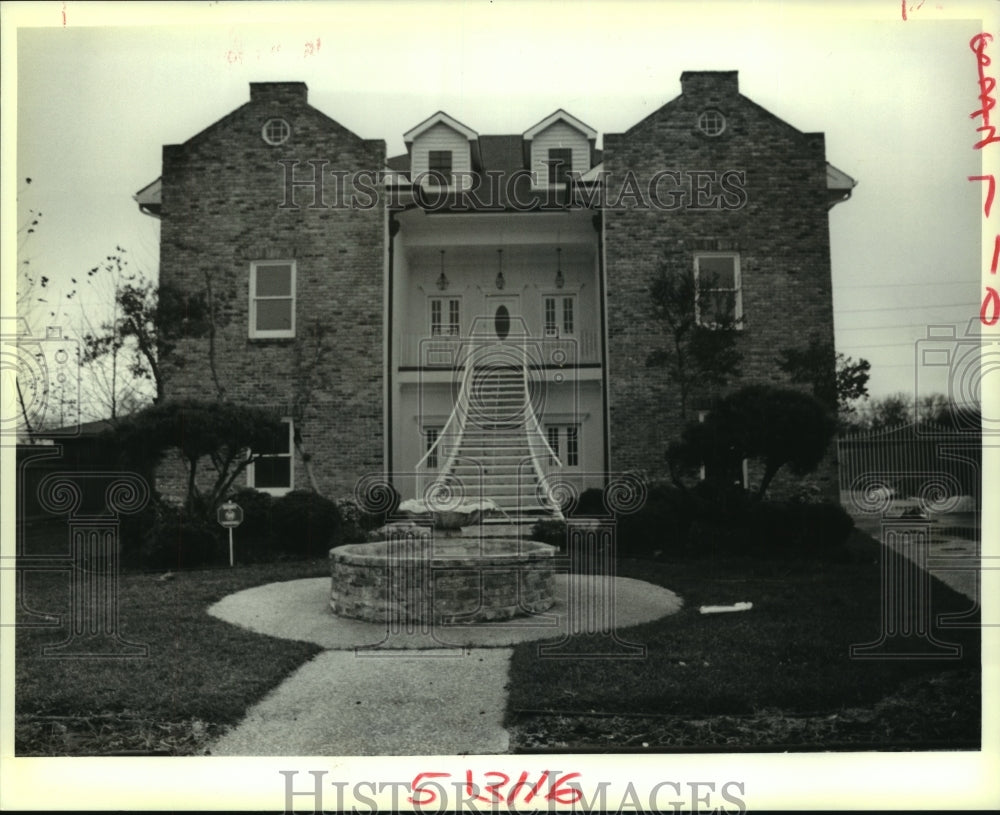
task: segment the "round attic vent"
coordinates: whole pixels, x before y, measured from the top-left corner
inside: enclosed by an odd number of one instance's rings
[[[291,134],[291,128],[289,124],[286,120],[279,118],[270,118],[264,124],[262,130],[262,137],[265,142],[271,145],[279,145],[287,141]]]
[[[699,115],[697,122],[697,126],[700,131],[706,135],[715,137],[719,135],[726,129],[726,120],[723,114],[716,110],[706,110]]]

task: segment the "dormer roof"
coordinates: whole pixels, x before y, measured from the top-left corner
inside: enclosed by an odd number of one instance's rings
[[[522,138],[526,141],[530,141],[537,135],[558,121],[562,121],[582,133],[591,142],[596,141],[597,132],[588,125],[562,109],[558,109],[534,125],[522,134]]]
[[[405,143],[410,144],[421,134],[438,124],[444,124],[459,133],[472,142],[478,140],[478,133],[442,111],[438,111],[405,133],[403,137]]]

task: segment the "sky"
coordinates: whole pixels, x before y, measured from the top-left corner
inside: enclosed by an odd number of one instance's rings
[[[982,172],[972,111],[979,107],[976,61],[968,40],[983,28],[984,3],[910,2],[905,21],[899,1],[855,3],[785,3],[425,3],[142,4],[6,3],[19,13],[18,29],[4,33],[17,47],[5,50],[5,135],[13,134],[17,152],[4,164],[4,203],[16,200],[19,225],[35,210],[44,216],[20,255],[50,278],[55,296],[121,245],[135,268],[156,275],[159,223],[140,213],[131,195],[159,176],[162,144],[181,143],[247,100],[251,81],[299,80],[308,83],[310,103],[363,137],[386,139],[390,156],[403,151],[402,133],[440,108],[481,133],[520,133],[560,106],[602,133],[622,131],[680,93],[679,74],[688,69],[738,70],[741,92],[802,131],[826,133],[827,159],[859,182],[850,200],[831,210],[830,227],[837,350],[871,361],[871,395],[947,390],[918,364],[918,342],[932,325],[952,325],[960,339],[977,320],[982,294],[982,185],[966,179]],[[101,312],[100,296],[82,287],[76,298],[91,315]],[[3,242],[5,278],[17,262],[10,239]],[[66,301],[68,323],[78,322],[80,305]]]

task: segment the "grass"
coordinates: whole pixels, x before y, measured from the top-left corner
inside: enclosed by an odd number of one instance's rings
[[[607,728],[643,734],[667,744],[677,744],[680,731],[702,732],[707,744],[801,744],[803,739],[830,740],[830,726],[788,739],[788,728],[774,727],[775,719],[868,721],[864,727],[841,726],[832,740],[854,741],[861,730],[872,744],[949,741],[966,749],[979,743],[979,629],[935,631],[939,639],[963,644],[961,660],[896,659],[862,660],[849,658],[850,645],[875,641],[881,632],[879,546],[859,533],[851,541],[849,562],[800,562],[727,559],[665,563],[624,561],[618,573],[668,587],[684,598],[685,606],[675,617],[618,631],[620,638],[648,646],[644,660],[584,659],[539,659],[536,642],[517,645],[512,662],[507,721],[522,749],[531,749],[546,741],[576,748],[608,745]],[[932,613],[967,610],[972,602],[933,580]],[[750,600],[754,609],[745,613],[700,615],[701,604],[728,604]],[[599,636],[577,636],[574,650],[600,652],[608,646]],[[706,718],[725,734],[705,737]],[[916,698],[925,695],[924,704],[910,705],[907,696]],[[876,722],[871,717],[880,704],[884,715]],[[947,697],[932,705],[934,693]]]
[[[938,638],[964,645],[962,660],[850,660],[849,645],[874,641],[880,633],[879,545],[856,533],[849,563],[760,561],[732,558],[664,563],[624,561],[618,573],[668,587],[685,598],[683,611],[664,620],[621,630],[619,637],[648,646],[645,660],[537,659],[537,642],[518,645],[513,656],[506,723],[516,750],[753,749],[782,746],[835,749],[839,743],[900,747],[931,744],[970,749],[979,741],[979,629],[939,631]],[[126,640],[149,644],[149,658],[120,660],[46,658],[41,648],[65,639],[65,629],[17,628],[15,752],[19,755],[201,754],[214,736],[241,718],[249,707],[320,650],[319,646],[268,637],[232,626],[206,614],[207,607],[230,593],[260,584],[328,574],[325,561],[265,564],[176,573],[169,581],[156,574],[126,573],[120,579],[120,632]],[[34,610],[57,615],[67,613],[69,580],[66,572],[26,572],[21,597]],[[971,602],[934,580],[933,613],[968,610]],[[745,614],[699,615],[697,606],[749,601],[755,606]],[[577,647],[600,650],[605,644],[595,637],[577,637]],[[51,552],[65,547],[65,537],[49,544]]]
[[[237,722],[250,706],[321,650],[317,645],[268,637],[235,627],[205,614],[208,607],[228,594],[263,583],[329,574],[325,562],[315,561],[180,572],[167,581],[154,574],[122,574],[119,584],[120,633],[126,641],[149,644],[149,657],[128,659],[56,658],[42,656],[43,647],[66,639],[66,628],[18,628],[16,632],[16,721],[15,748],[18,755],[197,754],[225,726]],[[67,572],[25,572],[21,596],[33,610],[54,615],[67,614],[69,581]]]

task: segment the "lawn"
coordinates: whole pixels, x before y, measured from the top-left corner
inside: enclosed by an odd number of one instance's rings
[[[205,609],[228,594],[263,583],[329,574],[326,562],[316,561],[180,572],[167,579],[144,573],[123,574],[119,583],[120,633],[128,641],[149,644],[149,657],[126,659],[56,659],[41,655],[44,645],[60,643],[68,633],[62,628],[18,628],[16,639],[16,719],[15,748],[17,755],[197,755],[224,726],[237,722],[251,705],[322,649],[312,644],[272,638],[246,631],[209,616]],[[22,596],[33,610],[55,615],[67,613],[69,584],[68,572],[25,572]]]
[[[685,598],[683,611],[666,619],[619,631],[620,638],[648,646],[645,660],[537,659],[536,642],[517,646],[513,656],[507,722],[516,751],[749,749],[928,748],[974,749],[979,743],[980,660],[977,629],[938,631],[938,638],[964,645],[962,660],[850,660],[848,646],[875,640],[880,631],[878,545],[861,535],[855,535],[850,563],[755,561],[733,558],[665,563],[623,561],[619,574],[667,586]],[[120,579],[120,632],[127,640],[149,644],[149,658],[120,660],[45,658],[41,647],[64,640],[65,629],[16,629],[16,750],[19,755],[201,754],[214,736],[321,649],[315,645],[265,637],[207,616],[206,608],[231,592],[266,583],[328,574],[326,562],[310,561],[179,572],[168,579],[156,574],[126,573]],[[69,580],[66,572],[27,572],[22,596],[33,609],[55,615],[67,613]],[[970,601],[934,581],[933,612],[967,611]],[[701,616],[699,605],[753,601],[751,612]],[[600,649],[601,641],[579,636],[577,646]]]
[[[879,545],[857,532],[850,541],[848,562],[742,560],[734,558],[666,563],[623,561],[618,573],[668,587],[684,597],[685,607],[676,616],[619,631],[620,638],[648,646],[645,660],[538,658],[536,642],[518,645],[513,658],[507,721],[518,750],[651,749],[790,749],[978,747],[980,736],[980,657],[978,629],[934,631],[938,639],[963,645],[962,659],[850,659],[849,646],[875,641],[880,633]],[[935,580],[932,584],[932,613],[969,610],[972,601]],[[749,612],[702,616],[698,606],[752,601]],[[579,636],[574,651],[607,651],[607,644],[597,637]]]

